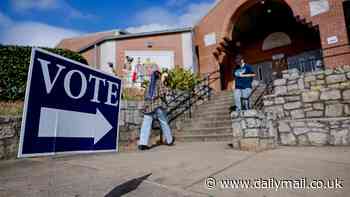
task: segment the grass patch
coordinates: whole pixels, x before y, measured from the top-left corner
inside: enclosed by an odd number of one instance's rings
[[[23,107],[23,101],[16,101],[10,102],[0,101],[0,115],[3,116],[20,116],[22,115]]]

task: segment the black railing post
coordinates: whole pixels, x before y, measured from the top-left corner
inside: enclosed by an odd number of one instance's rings
[[[211,98],[209,97],[211,97],[210,86],[209,87],[210,83],[210,74],[206,74],[206,81],[205,85],[207,90],[208,98],[208,102]]]
[[[191,99],[192,95],[190,91],[189,91],[188,95],[189,93],[189,100],[188,98],[189,104],[188,102],[189,108],[189,114],[190,120],[192,118],[192,114],[191,109],[192,111],[191,103]]]

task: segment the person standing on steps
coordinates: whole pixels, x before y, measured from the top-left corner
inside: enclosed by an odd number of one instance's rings
[[[140,132],[139,150],[146,150],[151,148],[148,145],[152,127],[152,123],[154,119],[158,119],[160,124],[161,129],[166,140],[166,145],[170,146],[174,144],[175,139],[172,135],[172,132],[168,122],[167,115],[165,111],[166,99],[166,89],[165,85],[167,77],[167,75],[165,72],[163,75],[158,71],[156,71],[151,74],[151,80],[145,92],[145,98],[144,117]]]
[[[239,66],[235,69],[233,73],[235,80],[234,101],[235,99],[236,111],[238,112],[242,110],[246,110],[250,109],[250,102],[247,100],[242,100],[242,98],[248,98],[250,95],[252,91],[252,86],[253,78],[256,76],[251,65],[247,64],[246,64],[244,59],[241,55],[237,55],[236,60],[236,62]]]

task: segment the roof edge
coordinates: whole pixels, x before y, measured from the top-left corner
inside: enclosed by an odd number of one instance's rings
[[[145,37],[159,35],[173,34],[187,32],[191,32],[193,31],[193,27],[183,27],[185,28],[169,29],[170,30],[155,31],[139,33],[120,35],[107,36],[92,43],[86,46],[79,49],[78,52],[80,53],[85,51],[96,45],[100,44],[106,41],[115,40],[129,39],[130,38]]]

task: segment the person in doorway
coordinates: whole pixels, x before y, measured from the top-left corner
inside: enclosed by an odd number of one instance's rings
[[[252,66],[247,64],[241,55],[237,55],[236,62],[239,66],[234,70],[235,86],[235,90],[234,95],[235,99],[236,111],[238,112],[242,110],[246,110],[250,109],[250,103],[247,99],[248,99],[252,91],[252,86],[253,78],[256,76],[253,70]]]
[[[145,92],[145,100],[144,117],[140,132],[140,139],[138,148],[141,150],[145,150],[150,149],[148,145],[152,127],[152,123],[154,119],[158,119],[164,136],[166,140],[166,145],[170,146],[174,144],[175,139],[172,135],[172,132],[168,122],[167,115],[165,111],[166,99],[166,90],[165,83],[167,78],[167,74],[165,72],[163,75],[158,71],[154,71],[151,76],[151,80],[149,85]]]

